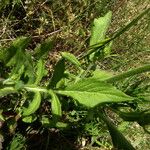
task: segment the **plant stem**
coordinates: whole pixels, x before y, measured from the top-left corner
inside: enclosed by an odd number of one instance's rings
[[[24,88],[28,91],[32,91],[33,92],[37,91],[41,92],[48,93],[48,90],[46,88],[42,87],[35,86],[37,87],[29,86],[24,86]]]
[[[131,70],[120,74],[109,78],[106,80],[104,81],[112,83],[113,82],[127,78],[134,75],[146,72],[149,72],[150,70],[150,64],[146,65],[145,65],[141,67],[134,69]]]
[[[134,25],[145,15],[150,11],[150,8],[149,8],[145,10],[130,22],[123,28],[119,29],[119,31],[115,34],[114,35],[111,39],[112,40],[116,39],[118,37],[129,29]]]

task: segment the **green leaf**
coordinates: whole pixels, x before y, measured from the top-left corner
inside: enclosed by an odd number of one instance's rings
[[[112,41],[108,43],[105,47],[103,51],[105,57],[109,56],[111,54],[111,50],[113,42],[114,41]]]
[[[31,82],[29,83],[34,83],[35,77],[33,63],[31,56],[31,55],[22,51],[18,51],[14,57],[13,62],[11,60],[9,63],[11,62],[11,65],[14,65],[12,70],[10,74],[11,78],[18,77],[18,80],[24,73],[24,76],[28,77],[28,83]]]
[[[143,117],[139,117],[142,118],[138,121],[139,125],[143,126],[150,125],[150,113],[145,113],[141,116]]]
[[[54,128],[55,127],[61,129],[62,127],[62,129],[67,127],[69,125],[67,123],[61,122],[56,122],[52,120],[51,120],[46,116],[42,116],[41,121],[42,125],[47,128]]]
[[[129,70],[130,71],[124,72],[122,73],[111,77],[106,80],[107,82],[112,83],[116,81],[122,80],[129,77],[136,75],[141,73],[150,72],[150,64],[146,64],[148,65],[145,65],[141,67]]]
[[[21,150],[25,149],[26,138],[22,136],[24,135],[18,133],[16,134],[15,134],[12,140],[9,145],[8,144],[7,150]]]
[[[91,53],[95,52],[100,51],[98,50],[104,48],[104,46],[121,35],[129,29],[134,25],[145,15],[150,11],[150,8],[147,9],[140,14],[129,23],[123,28],[119,29],[120,30],[116,32],[118,33],[114,34],[114,36],[112,38],[106,39],[97,43],[92,46],[90,46],[90,48],[88,52],[86,52],[88,53],[84,55],[80,58],[85,58],[85,57],[90,55],[91,54],[92,54],[91,56],[94,54]]]
[[[54,116],[54,117],[58,118],[56,117],[61,117],[62,115],[61,105],[59,100],[56,94],[51,90],[50,89],[49,94],[50,94],[52,98],[51,101],[51,105],[52,113]]]
[[[15,89],[18,90],[19,90],[23,89],[24,85],[24,83],[20,80],[21,81],[17,81],[15,85]]]
[[[27,46],[30,40],[30,39],[25,37],[22,37],[18,38],[14,41],[10,47],[6,49],[2,49],[2,51],[0,53],[0,60],[4,61],[5,64],[9,64],[9,66],[11,65],[10,60],[13,64],[15,62],[11,60],[15,59],[14,58],[14,57],[18,51],[25,51],[25,49]]]
[[[0,97],[2,97],[12,93],[16,93],[17,91],[15,88],[11,87],[2,87],[4,88],[0,88]]]
[[[54,72],[50,82],[48,86],[48,88],[52,88],[56,87],[56,85],[64,76],[65,67],[65,63],[64,59],[60,59],[57,63],[54,69]]]
[[[92,77],[89,78],[93,78],[98,80],[103,81],[104,81],[113,76],[113,74],[109,72],[103,70],[97,69],[96,70],[92,72]]]
[[[31,56],[31,54],[27,53],[26,54],[25,48],[26,48],[28,44],[30,39],[25,37],[20,37],[15,40],[11,46],[3,51],[1,57],[0,55],[0,59],[3,58],[4,58],[4,62],[7,66],[11,66],[12,68],[10,75],[10,78],[14,78],[14,80],[19,80],[19,79],[22,75],[23,74],[29,77],[30,82],[31,84],[31,79],[33,84],[34,77],[34,73],[33,62]]]
[[[20,79],[21,77],[24,72],[25,68],[25,67],[23,64],[22,67],[20,63],[20,68],[18,68],[18,70],[15,68],[11,71],[10,78],[15,81],[21,80]]]
[[[22,115],[24,116],[28,116],[34,113],[36,112],[34,111],[37,111],[40,106],[41,102],[41,96],[40,92],[35,92],[34,95],[34,97],[32,101],[30,102],[28,107],[27,108],[23,108],[23,110],[21,111],[23,111]]]
[[[22,118],[22,121],[26,123],[31,123],[35,121],[36,121],[37,117],[37,116],[33,114],[34,115],[27,116]]]
[[[137,112],[129,112],[129,113],[118,111],[119,116],[124,120],[127,121],[137,121],[135,122],[140,123],[138,124],[142,126],[149,125],[150,125],[150,118],[149,120],[150,116],[150,113],[147,113],[147,111]]]
[[[138,111],[126,112],[118,111],[120,110],[115,111],[124,121],[133,122],[137,122],[140,126],[144,127],[150,125],[150,111],[149,113],[150,109],[148,109],[143,111]]]
[[[78,67],[81,67],[81,65],[77,58],[72,54],[67,52],[63,52],[61,53],[63,58],[64,58],[73,64]]]
[[[94,21],[92,31],[90,42],[90,47],[102,42],[105,41],[106,32],[107,32],[109,26],[111,21],[112,13],[110,10],[104,17],[101,17],[97,19],[94,19]],[[99,50],[101,49],[95,49],[95,52],[90,54],[90,60],[94,60],[95,58],[100,56]],[[89,50],[88,53],[90,52]]]
[[[90,42],[90,46],[94,45],[100,42],[104,41],[105,37],[107,31],[111,21],[112,13],[110,10],[104,17],[101,17],[97,19],[94,19],[94,21],[92,31]]]
[[[96,79],[92,79],[88,78],[90,79],[85,79],[81,80],[74,84],[72,84],[69,86],[64,90],[60,90],[56,91],[58,93],[64,95],[69,96],[77,100],[79,103],[84,105],[88,107],[94,107],[102,103],[116,102],[119,103],[125,101],[129,101],[133,100],[133,98],[129,96],[117,89],[111,85],[107,83],[105,83]]]
[[[24,62],[25,70],[24,75],[29,78],[28,80],[28,84],[33,84],[35,81],[34,64],[32,58],[30,54],[31,53],[24,53],[25,63]]]
[[[44,75],[45,77],[46,72],[45,65],[42,59],[40,59],[37,64],[37,65],[36,69],[37,67],[36,75],[36,79],[34,84],[37,84],[35,85],[39,84],[43,77]]]
[[[119,150],[135,150],[135,149],[127,140],[123,135],[115,126],[109,118],[105,116],[103,116],[103,120],[104,120],[108,127],[108,129],[110,133],[114,147]]]
[[[119,114],[119,115],[123,120],[128,121],[137,121],[141,119],[141,115],[142,116],[144,112],[129,112],[129,113],[118,111],[117,114]]]
[[[34,56],[38,59],[39,59],[45,56],[46,55],[48,55],[48,53],[51,49],[52,50],[53,45],[51,40],[50,39],[46,39],[42,44],[37,45],[37,46],[34,51],[35,51]]]
[[[2,113],[4,112],[2,111],[4,110],[0,109],[0,122],[6,121],[5,120],[5,118]]]

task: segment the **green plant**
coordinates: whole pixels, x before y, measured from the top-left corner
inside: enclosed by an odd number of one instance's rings
[[[138,74],[150,71],[150,66],[149,64],[118,75],[112,75],[106,72],[96,69],[96,61],[101,58],[111,55],[111,49],[112,41],[122,34],[132,26],[150,10],[150,9],[147,9],[125,27],[117,32],[112,38],[106,38],[105,35],[111,20],[111,12],[108,12],[105,16],[98,19],[95,19],[91,37],[89,50],[78,59],[74,55],[67,52],[61,52],[60,58],[55,66],[51,79],[47,78],[48,72],[45,67],[45,58],[52,49],[52,42],[49,38],[43,43],[35,48],[33,53],[29,52],[26,50],[29,43],[30,39],[25,37],[21,37],[16,39],[9,48],[3,48],[0,52],[0,61],[8,71],[4,74],[1,73],[0,84],[0,96],[2,100],[9,99],[5,105],[1,106],[1,120],[6,123],[11,133],[14,134],[18,123],[20,121],[25,124],[31,124],[35,122],[42,124],[43,128],[57,128],[62,129],[69,128],[70,124],[69,120],[65,120],[63,116],[66,116],[67,108],[63,109],[65,103],[73,102],[73,109],[76,110],[76,105],[87,112],[84,118],[87,122],[93,119],[95,115],[106,124],[110,133],[114,147],[120,149],[127,149],[132,150],[134,148],[116,127],[107,115],[107,109],[117,113],[120,117],[126,121],[135,121],[144,127],[150,124],[150,121],[147,119],[149,115],[148,110],[140,111],[134,111],[130,104],[139,101],[138,97],[134,97],[126,94],[114,86],[113,83]],[[128,112],[121,111],[122,109],[125,105],[133,111]],[[46,102],[48,110],[42,107]],[[10,111],[14,115],[8,115]],[[73,66],[71,67],[67,64],[69,63]],[[101,39],[98,39],[100,35]]]
[[[25,137],[24,137],[20,134],[16,133],[13,138],[11,142],[7,148],[9,150],[16,150],[25,149]]]

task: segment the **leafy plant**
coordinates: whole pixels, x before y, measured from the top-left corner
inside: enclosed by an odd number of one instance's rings
[[[1,49],[0,61],[4,64],[5,67],[10,69],[5,76],[1,75],[0,86],[0,96],[2,100],[6,99],[14,94],[16,94],[17,99],[11,99],[13,102],[12,106],[3,108],[1,109],[3,121],[7,123],[10,126],[9,120],[12,119],[16,122],[12,126],[14,133],[17,128],[17,125],[20,120],[24,124],[28,123],[33,124],[37,122],[42,124],[44,128],[57,128],[62,129],[70,126],[69,120],[65,120],[63,116],[66,116],[66,110],[63,110],[64,104],[67,100],[67,103],[72,102],[75,110],[77,106],[87,110],[87,120],[92,120],[95,115],[98,114],[99,119],[105,122],[111,135],[113,144],[115,148],[132,150],[134,148],[118,130],[108,117],[106,111],[108,109],[117,113],[120,117],[126,121],[135,121],[140,124],[138,125],[145,126],[150,123],[148,119],[149,113],[141,112],[142,113],[130,112],[128,113],[121,111],[122,106],[126,105],[132,109],[129,104],[131,103],[138,102],[138,97],[131,96],[116,88],[113,83],[138,74],[150,71],[150,64],[116,75],[112,75],[108,73],[92,67],[96,64],[96,60],[110,54],[110,48],[113,40],[122,34],[132,26],[150,10],[150,9],[147,9],[125,27],[117,32],[112,38],[106,38],[106,32],[111,20],[111,12],[109,12],[103,17],[94,20],[94,25],[92,32],[90,43],[90,47],[86,54],[85,54],[79,59],[68,52],[61,52],[61,56],[54,68],[51,78],[47,80],[48,73],[45,67],[45,57],[52,48],[52,42],[48,39],[43,43],[35,48],[33,58],[30,52],[26,51],[30,38],[22,37],[16,39],[9,48]],[[68,62],[74,67],[72,72],[68,66]],[[44,110],[43,105],[46,104],[48,110]],[[13,112],[13,116],[9,116],[9,112]],[[14,139],[11,145],[14,145]]]
[[[9,150],[16,150],[25,149],[25,139],[22,135],[17,133],[17,135],[16,133],[12,140],[10,144],[7,148]]]

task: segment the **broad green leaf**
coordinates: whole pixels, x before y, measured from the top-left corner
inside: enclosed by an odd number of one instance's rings
[[[22,111],[23,111],[22,115],[24,116],[28,116],[36,112],[40,106],[41,102],[41,96],[40,92],[35,92],[33,100],[30,102],[28,107],[26,108],[24,107]]]
[[[51,100],[51,107],[52,113],[54,116],[54,117],[58,118],[56,117],[61,117],[62,115],[61,105],[59,100],[56,94],[51,90],[50,89],[49,94],[50,94],[52,99]]]
[[[81,65],[77,58],[72,54],[68,52],[63,52],[61,53],[63,58],[64,58],[73,64],[78,67],[81,67]]]
[[[73,98],[79,102],[79,103],[84,105],[88,107],[94,107],[102,103],[116,102],[119,103],[125,101],[129,101],[133,100],[133,98],[129,96],[117,89],[111,85],[107,83],[105,83],[96,79],[92,79],[88,78],[90,79],[85,79],[81,80],[74,84],[69,85],[65,90],[61,90],[55,91],[58,93],[64,95],[69,96]]]
[[[36,79],[34,84],[37,84],[35,85],[39,84],[43,77],[44,75],[45,77],[46,72],[45,65],[42,59],[40,59],[37,64],[37,65],[36,69],[37,67],[36,75]]]
[[[103,70],[97,69],[94,71],[93,70],[92,77],[89,78],[93,78],[98,80],[103,81],[104,81],[109,78],[113,76],[113,74],[109,72]]]
[[[128,30],[138,22],[144,15],[148,14],[148,13],[150,10],[150,8],[147,9],[140,14],[129,23],[123,28],[119,29],[119,31],[117,31],[116,35],[115,33],[113,37],[99,42],[93,45],[94,46],[89,46],[91,47],[89,51],[88,50],[87,54],[84,55],[80,58],[83,58],[90,55],[91,53],[92,55],[90,56],[94,55],[92,53],[97,51],[102,48],[107,44],[121,35]]]
[[[14,89],[16,88],[10,87],[2,87],[4,88],[0,88],[0,97],[2,97],[12,93],[16,93],[18,91]]]
[[[115,126],[109,118],[105,116],[103,116],[103,120],[104,120],[108,127],[108,129],[110,133],[114,147],[115,148],[119,150],[135,150],[135,149],[127,140],[123,135]]]
[[[94,21],[92,31],[90,42],[90,46],[92,46],[104,41],[105,41],[106,32],[107,32],[109,26],[111,21],[112,13],[110,10],[104,17],[101,17],[97,19],[94,19]],[[94,57],[98,57],[100,56],[98,48],[97,50],[95,49],[96,50],[94,54],[93,52],[90,56],[90,60],[94,60],[96,58]],[[105,50],[106,52],[106,49]]]
[[[37,46],[34,51],[35,51],[34,56],[38,59],[39,59],[45,56],[46,55],[48,55],[48,53],[51,49],[52,50],[53,45],[51,40],[50,39],[46,39],[42,44],[37,45]]]
[[[48,88],[52,88],[56,87],[56,85],[64,76],[65,67],[65,63],[64,59],[60,59],[57,63],[55,67],[54,68],[54,72],[50,82],[48,86]]]
[[[103,17],[101,17],[97,19],[94,19],[94,23],[93,24],[91,37],[90,42],[90,46],[94,45],[104,40],[106,35],[106,33],[110,24],[112,15],[112,12],[110,11]]]

